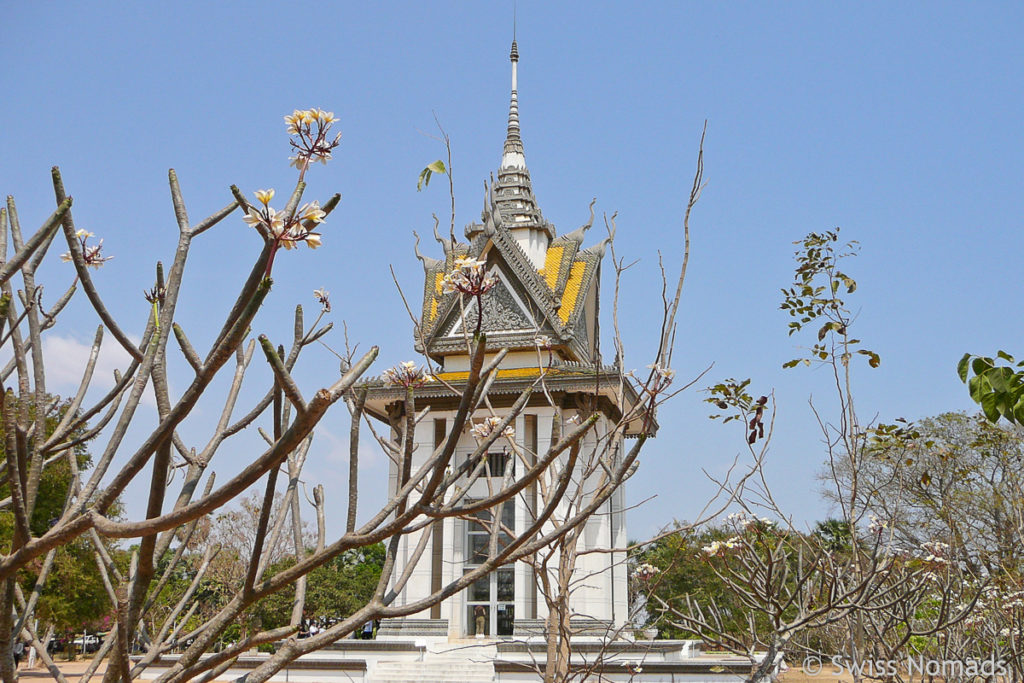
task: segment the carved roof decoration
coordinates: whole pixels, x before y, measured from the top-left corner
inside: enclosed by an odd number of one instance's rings
[[[441,283],[459,255],[485,260],[488,273],[496,275],[501,284],[484,295],[485,330],[491,347],[514,349],[534,349],[536,336],[547,336],[563,361],[589,361],[593,356],[593,345],[597,335],[598,293],[601,262],[608,239],[589,249],[583,249],[584,236],[594,221],[592,201],[589,220],[577,230],[558,237],[554,226],[544,218],[533,191],[520,134],[517,79],[518,49],[514,40],[510,56],[512,67],[512,86],[506,135],[498,175],[485,184],[484,201],[480,222],[465,226],[466,243],[439,236],[435,226],[435,238],[443,247],[444,259],[428,258],[415,250],[424,267],[425,275],[421,327],[415,347],[439,360],[446,355],[467,353],[460,322],[463,315],[475,310],[475,301],[460,301],[458,293],[443,293]]]
[[[589,364],[568,361],[555,363],[543,369],[543,385],[549,395],[571,398],[574,394],[597,394],[605,398],[604,409],[612,419],[618,420],[622,415],[622,410],[630,411],[639,403],[640,397],[632,383],[613,365],[596,366]],[[511,402],[529,387],[534,387],[537,399],[546,403],[546,399],[536,387],[541,377],[541,368],[522,368],[500,369],[488,393],[498,404],[504,397]],[[468,372],[440,372],[434,376],[437,381],[418,387],[415,392],[419,406],[445,400],[458,401],[460,388],[468,378]],[[386,385],[379,377],[359,383],[368,389],[366,404],[366,410],[382,419],[386,419],[387,405],[403,402],[405,395],[405,388]],[[645,432],[648,436],[655,436],[659,426],[655,419],[647,422],[639,415],[629,421],[625,433],[626,438],[634,438]]]

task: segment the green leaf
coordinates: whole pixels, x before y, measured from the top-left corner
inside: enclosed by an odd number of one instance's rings
[[[994,362],[991,358],[981,357],[975,357],[971,364],[972,369],[975,375],[981,375],[994,366]]]
[[[424,187],[428,186],[431,177],[433,173],[439,173],[444,174],[447,172],[444,164],[442,160],[436,160],[423,169],[419,176],[417,184],[417,191],[421,191]]]
[[[1024,424],[1024,396],[1021,396],[1017,401],[1013,408],[1012,415],[1013,419],[1011,421],[1020,424]]]
[[[983,411],[987,419],[992,422],[996,422],[1000,418],[1000,413],[998,407],[998,401],[997,394],[989,392],[982,395],[980,402]]]
[[[798,365],[801,361],[801,359],[794,359],[787,362],[782,365],[783,368],[786,369],[792,368]]]
[[[860,354],[868,357],[868,362],[870,367],[875,368],[879,367],[880,363],[880,356],[875,352],[865,349],[861,349],[856,352]]]
[[[1015,362],[1015,359],[1004,351],[1000,350],[997,353],[997,357],[1001,358],[1012,364]]]
[[[974,401],[980,404],[983,396],[992,390],[989,383],[984,375],[976,375],[968,380],[968,386],[969,394]]]
[[[965,353],[958,363],[957,366],[957,372],[962,382],[966,383],[968,374],[969,362],[971,357],[971,353]]]
[[[999,367],[991,369],[984,374],[994,392],[998,394],[1004,394],[1011,391],[1015,382],[1013,381],[1017,375],[1008,367]]]

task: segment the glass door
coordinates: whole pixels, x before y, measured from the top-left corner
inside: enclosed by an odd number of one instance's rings
[[[500,567],[500,568],[475,582],[467,589],[466,612],[466,635],[479,637],[502,636],[512,636],[514,628],[515,571],[513,565]]]
[[[512,636],[514,627],[515,574],[514,565],[506,565],[479,579],[466,589],[466,635],[471,637]],[[491,510],[478,512],[467,523],[467,556],[465,572],[480,565],[487,559],[490,540],[493,527]],[[514,529],[514,501],[507,501],[502,507],[500,519],[502,527],[498,532],[497,544],[499,549],[511,541],[511,533]]]

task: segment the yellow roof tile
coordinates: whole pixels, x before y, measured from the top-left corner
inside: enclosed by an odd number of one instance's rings
[[[545,261],[543,273],[546,283],[553,292],[557,282],[564,246],[549,247],[545,256]]]
[[[442,295],[442,285],[445,273],[441,272],[435,273],[434,284],[434,290],[430,296],[430,305],[428,322],[432,322],[436,319],[438,312],[438,306],[439,300]]]
[[[575,261],[572,265],[562,298],[561,305],[558,310],[559,317],[563,323],[567,323],[571,314],[575,309],[580,290],[587,264],[583,261]]]
[[[540,373],[540,369],[536,367],[524,368],[498,369],[498,378],[537,377]],[[437,378],[447,381],[460,381],[468,379],[469,371],[462,371],[460,372],[443,372],[436,375]],[[559,371],[553,369],[549,369],[548,374],[555,374]]]

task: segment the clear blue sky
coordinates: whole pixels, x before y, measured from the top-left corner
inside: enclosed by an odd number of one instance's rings
[[[641,263],[630,271],[621,304],[630,367],[650,363],[658,315],[657,249],[678,264],[681,219],[702,123],[709,120],[704,164],[708,187],[693,217],[693,253],[680,321],[675,367],[683,379],[714,363],[707,380],[750,376],[758,389],[776,391],[780,413],[768,470],[781,500],[799,520],[825,515],[815,478],[825,456],[806,400],[813,395],[827,412],[828,378],[823,372],[779,369],[798,352],[779,307],[779,289],[791,281],[793,240],[837,225],[863,249],[847,269],[861,284],[851,303],[858,312],[857,335],[883,356],[879,370],[857,372],[857,400],[863,418],[919,417],[972,407],[953,369],[962,352],[1022,352],[1023,324],[1014,306],[1021,290],[1024,68],[1019,42],[1024,8],[1014,3],[549,3],[519,2],[520,104],[526,154],[540,206],[561,233],[584,223],[592,196],[600,213],[618,211],[618,252]],[[48,168],[61,165],[79,226],[97,232],[114,258],[96,278],[127,330],[139,335],[148,310],[140,292],[151,285],[153,262],[170,259],[176,236],[165,171],[176,168],[194,220],[229,203],[228,186],[287,189],[293,181],[282,115],[315,105],[336,112],[345,137],[333,163],[311,171],[309,198],[342,192],[344,201],[326,223],[323,249],[281,255],[274,290],[256,330],[287,342],[295,303],[314,309],[311,290],[326,286],[353,340],[383,348],[377,370],[412,356],[410,326],[387,269],[392,264],[404,289],[416,298],[423,273],[412,252],[412,230],[429,233],[432,212],[447,215],[443,182],[417,194],[416,175],[442,151],[430,137],[434,111],[452,137],[459,227],[479,216],[483,181],[499,164],[508,100],[512,3],[18,3],[8,8],[0,51],[0,193],[16,195],[24,224],[36,225],[53,209]],[[719,474],[743,446],[740,432],[709,421],[699,391],[689,391],[661,411],[662,430],[628,489],[631,501],[658,496],[631,514],[630,535],[639,539],[675,518],[690,518],[710,489],[700,468]],[[182,321],[200,349],[207,347],[259,243],[237,216],[201,238],[191,260]],[[339,407],[316,446],[307,476],[342,490],[345,410]],[[90,339],[96,320],[80,305],[54,333],[53,352]],[[308,392],[336,377],[336,363],[326,351],[312,349],[299,375]],[[185,430],[198,444],[219,407],[205,403]],[[363,491],[383,491],[385,470],[379,458],[365,465]],[[71,276],[55,263],[47,274],[51,302]],[[224,454],[223,475],[251,456],[243,450]],[[337,495],[328,513],[336,530],[345,512]]]

